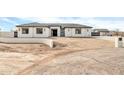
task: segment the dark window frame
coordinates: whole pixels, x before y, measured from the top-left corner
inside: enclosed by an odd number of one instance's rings
[[[43,34],[43,28],[36,28],[36,34]]]
[[[81,34],[81,28],[76,28],[75,30],[75,34]]]
[[[29,28],[22,28],[22,34],[29,34]]]

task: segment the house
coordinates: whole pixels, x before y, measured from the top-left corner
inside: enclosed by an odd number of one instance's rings
[[[100,32],[91,32],[91,36],[100,36]]]
[[[109,36],[110,35],[110,31],[107,29],[93,29],[93,32],[99,34],[99,36]]]
[[[35,23],[30,23],[26,24],[16,25],[16,31],[14,31],[14,37],[90,37],[91,35],[92,27],[90,26],[83,25],[79,24],[65,23],[41,23],[33,22]]]

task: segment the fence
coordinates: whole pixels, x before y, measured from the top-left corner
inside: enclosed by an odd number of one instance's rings
[[[36,43],[42,43],[47,45],[52,48],[53,48],[53,40],[52,39],[44,38],[0,38],[0,42],[7,43],[33,43],[31,44]]]
[[[115,37],[107,36],[92,36],[92,38],[100,39],[112,41],[114,42],[115,41]]]
[[[114,42],[115,42],[115,40],[117,36],[92,36],[92,38],[100,39],[104,40],[108,40]],[[124,37],[122,37],[123,47],[124,45]]]

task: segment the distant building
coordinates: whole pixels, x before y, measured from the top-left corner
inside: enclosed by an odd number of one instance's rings
[[[98,35],[99,36],[110,36],[110,31],[107,29],[93,29],[93,33]]]

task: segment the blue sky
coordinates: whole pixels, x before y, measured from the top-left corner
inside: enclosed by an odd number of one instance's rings
[[[95,28],[102,28],[115,29],[119,29],[124,31],[124,17],[0,17],[0,28],[4,31],[9,31],[15,27],[15,25],[26,23],[34,22],[49,23],[57,23],[55,22],[60,23],[77,23],[86,25],[93,26]]]

